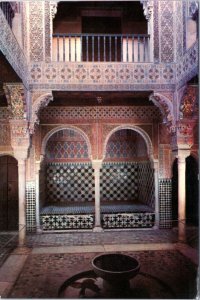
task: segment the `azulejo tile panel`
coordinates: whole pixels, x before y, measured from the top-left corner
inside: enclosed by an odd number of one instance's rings
[[[92,229],[94,225],[94,215],[66,215],[62,214],[60,215],[42,215],[41,218],[41,225],[43,230],[57,230],[76,229]]]
[[[94,195],[94,174],[91,163],[48,163],[46,170],[46,188],[47,200],[51,202],[75,202],[94,201],[95,196]]]
[[[100,171],[100,197],[102,201],[130,201],[138,199],[138,182],[137,175],[138,163],[104,163],[102,168]]]
[[[165,179],[160,179],[159,182],[159,201],[160,205],[159,209],[160,215],[160,228],[171,228],[172,224],[172,184],[171,179],[167,179],[169,178]]]
[[[103,225],[102,223],[103,228],[107,229],[114,228],[150,228],[154,226],[155,216],[155,214],[153,213],[121,213],[119,214],[104,214],[102,219]]]

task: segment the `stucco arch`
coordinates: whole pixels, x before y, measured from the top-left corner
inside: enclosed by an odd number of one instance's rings
[[[63,126],[58,126],[49,131],[45,136],[42,141],[41,148],[41,154],[42,158],[44,158],[46,146],[48,141],[53,134],[59,131],[67,129],[70,129],[75,131],[82,135],[86,142],[88,149],[88,154],[90,159],[92,159],[91,144],[89,139],[86,133],[81,129],[75,126],[69,125],[61,125]]]
[[[163,117],[163,122],[168,124],[169,125],[174,125],[175,123],[175,118],[174,114],[173,103],[164,95],[160,93],[154,92],[149,96],[149,100],[153,102],[160,110],[164,118]]]
[[[4,151],[6,152],[0,152],[0,157],[5,156],[9,156],[15,158],[18,162],[18,160],[14,155],[13,153],[9,151],[8,152]]]
[[[39,114],[41,109],[49,104],[50,101],[53,101],[53,98],[52,91],[48,92],[47,92],[37,97],[33,103],[32,107],[31,118],[31,128],[33,133],[34,129],[34,128],[36,124],[39,124]],[[34,94],[33,94],[32,99],[33,101],[34,95]]]
[[[117,127],[113,129],[108,133],[104,142],[103,149],[103,161],[105,158],[106,154],[106,150],[107,144],[109,140],[113,133],[117,132],[117,131],[125,129],[129,129],[134,131],[141,135],[143,138],[145,142],[147,147],[147,151],[149,158],[152,162],[154,161],[153,150],[153,146],[150,138],[148,134],[141,128],[137,126],[133,125],[120,125],[122,126],[117,126]]]

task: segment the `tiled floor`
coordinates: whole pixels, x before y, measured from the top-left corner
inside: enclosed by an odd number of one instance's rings
[[[136,276],[133,280],[134,287],[133,292],[133,298],[143,297],[152,298],[168,298],[183,299],[194,298],[196,294],[196,268],[194,264],[177,251],[138,251],[134,252],[123,252],[138,259],[141,265],[140,274]],[[60,254],[33,254],[29,255],[27,260],[21,273],[9,296],[11,298],[54,298],[58,297],[58,291],[63,282],[68,278],[74,275],[92,269],[91,260],[97,253],[64,253]],[[71,285],[65,292],[66,297],[70,291],[70,298],[75,298],[79,296],[80,288],[76,285]],[[80,280],[76,282],[80,283]],[[90,294],[94,296],[96,294]]]
[[[141,265],[141,273],[134,278],[131,282],[132,291],[131,298],[149,298],[153,299],[157,298],[164,299],[169,298],[184,299],[188,298],[192,299],[196,297],[197,277],[197,266],[198,262],[196,249],[198,237],[198,230],[193,228],[188,231],[188,240],[193,248],[189,248],[183,244],[177,244],[177,230],[139,230],[95,232],[71,232],[36,234],[27,234],[26,248],[17,248],[0,269],[0,295],[9,298],[54,298],[58,297],[58,290],[64,281],[74,275],[92,269],[91,261],[94,256],[101,253],[114,252],[120,252],[137,258]],[[72,286],[65,288],[65,298],[79,298],[80,286],[87,278],[81,277],[77,282],[73,282]],[[87,293],[87,298],[92,297],[102,298],[105,296],[102,287],[102,280],[98,278],[93,282],[100,287],[100,294],[91,293],[91,289],[86,289]],[[0,235],[0,242],[2,246],[10,236]],[[11,243],[12,247],[16,245],[15,238]]]
[[[171,242],[173,243],[177,241],[177,233],[170,230],[154,230],[152,229],[148,230],[144,229],[144,230],[116,231],[94,232],[76,232],[54,233],[48,233],[40,235],[28,235],[27,240],[27,244],[29,247],[44,246],[52,246],[75,245],[91,245],[114,244],[123,244],[150,243],[165,243]]]

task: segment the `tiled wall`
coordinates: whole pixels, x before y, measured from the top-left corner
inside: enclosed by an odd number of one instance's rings
[[[35,203],[36,199],[35,190],[35,182],[27,182],[26,185],[26,230],[30,232],[32,232],[36,230],[36,210]]]
[[[138,167],[137,163],[104,163],[100,173],[100,194],[101,200],[106,201],[116,201],[114,200],[125,201],[136,200],[138,197]]]
[[[159,201],[160,205],[159,209],[160,215],[160,228],[171,228],[172,224],[172,184],[171,179],[160,179],[159,182]]]
[[[94,201],[95,196],[94,195],[94,174],[91,163],[48,163],[46,169],[46,191],[47,201],[53,202],[84,201]]]
[[[154,171],[151,166],[151,164],[148,160],[147,162],[142,162],[138,163],[138,199],[147,205],[154,209],[155,205],[155,196],[154,177]]]

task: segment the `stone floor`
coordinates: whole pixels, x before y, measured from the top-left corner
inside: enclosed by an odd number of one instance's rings
[[[0,296],[7,298],[57,298],[59,289],[63,283],[72,276],[78,274],[79,280],[73,283],[64,290],[64,298],[105,298],[103,292],[101,278],[90,278],[100,289],[100,294],[96,294],[89,288],[86,289],[86,295],[81,295],[82,288],[80,286],[89,280],[83,276],[82,272],[87,271],[92,269],[91,262],[92,258],[98,254],[102,253],[119,252],[133,256],[139,260],[141,265],[140,273],[131,281],[132,293],[130,298],[165,299],[192,299],[196,298],[197,292],[197,279],[198,257],[197,249],[198,243],[198,229],[192,228],[187,231],[188,245],[177,243],[177,230],[140,230],[96,232],[74,232],[31,234],[27,235],[26,247],[22,248],[16,248],[4,263],[0,269]],[[0,245],[4,245],[10,236],[0,234]],[[11,248],[17,246],[15,237],[11,242]]]
[[[122,252],[138,259],[141,265],[140,274],[134,279],[135,283],[136,296],[140,295],[142,297],[154,299],[155,298],[193,299],[196,295],[196,266],[181,254],[177,251],[150,251]],[[66,279],[74,275],[91,269],[91,261],[98,253],[59,253],[55,254],[32,254],[28,256],[22,271],[8,298],[57,298],[59,288]],[[75,298],[79,297],[80,287],[71,285],[70,298]],[[94,293],[90,296],[96,296]]]

